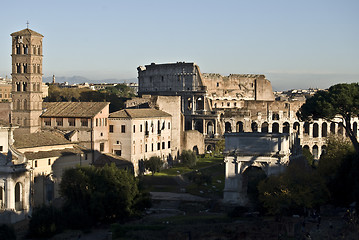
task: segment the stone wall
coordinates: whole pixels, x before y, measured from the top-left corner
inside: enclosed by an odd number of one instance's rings
[[[183,142],[183,149],[181,150],[190,150],[194,151],[194,149],[198,149],[198,154],[203,154],[205,153],[205,149],[204,136],[199,132],[195,130],[184,131]]]

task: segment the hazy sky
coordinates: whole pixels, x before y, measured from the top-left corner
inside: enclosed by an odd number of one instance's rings
[[[338,82],[359,82],[359,0],[305,0],[299,1],[281,0],[225,0],[221,1],[203,0],[158,0],[138,1],[132,0],[102,1],[96,0],[26,1],[1,1],[0,8],[0,76],[11,75],[11,33],[26,28],[26,21],[30,22],[29,28],[44,35],[43,46],[43,68],[44,76],[69,76],[78,75],[93,79],[119,78],[137,78],[137,67],[141,65],[182,61],[195,62],[199,65],[202,72],[212,72],[227,75],[231,73],[252,73],[265,74],[275,90],[315,87],[324,88]]]

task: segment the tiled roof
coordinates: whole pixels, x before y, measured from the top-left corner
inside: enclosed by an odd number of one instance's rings
[[[20,31],[12,33],[11,36],[15,36],[28,35],[32,35],[39,36],[43,37],[44,36],[30,29],[26,28],[27,29],[24,29]]]
[[[161,117],[171,117],[171,115],[163,111],[155,109],[149,108],[147,109],[125,109],[115,112],[111,113],[109,117],[114,118],[142,118]]]
[[[93,117],[97,114],[110,103],[106,102],[45,102],[43,103],[44,113],[40,116],[43,117],[86,117],[88,118]]]
[[[79,148],[67,148],[65,149],[48,151],[30,152],[25,152],[25,155],[27,159],[32,160],[45,158],[56,157],[72,155],[74,155],[83,153],[83,151]]]
[[[23,148],[27,148],[45,146],[57,145],[70,144],[71,142],[66,139],[63,135],[57,132],[51,131],[43,131],[35,133],[30,133],[26,134],[16,131],[14,131],[14,146],[19,149]]]
[[[98,167],[102,167],[106,165],[110,165],[113,163],[118,167],[130,169],[133,169],[133,164],[129,161],[128,161],[121,157],[110,153],[103,153],[105,154],[100,154],[102,155],[98,157],[93,164],[94,166]]]

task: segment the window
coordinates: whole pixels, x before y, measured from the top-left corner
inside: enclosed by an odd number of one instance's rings
[[[86,127],[88,126],[88,119],[81,119],[81,126]]]
[[[230,107],[230,102],[227,102],[227,107]]]
[[[75,126],[75,118],[69,118],[68,121],[69,126]]]
[[[100,143],[100,152],[103,152],[104,150],[104,143]]]
[[[121,156],[122,152],[121,150],[116,150],[114,151],[116,155]]]
[[[157,150],[160,150],[161,149],[161,145],[159,141],[157,144]]]
[[[170,129],[171,125],[169,121],[168,124],[168,129]]]
[[[165,149],[165,142],[162,142],[162,149]]]
[[[219,87],[219,83],[217,81],[217,87]]]
[[[151,147],[151,151],[154,151],[154,144],[152,142]]]
[[[61,118],[57,118],[56,121],[57,126],[63,126],[63,119]]]
[[[135,133],[136,129],[135,125],[133,125],[133,133]]]
[[[3,150],[3,146],[0,146],[0,152],[4,151]]]
[[[86,152],[84,156],[86,161],[87,159],[88,161],[88,154]]]
[[[105,126],[107,126],[107,118],[103,119],[105,120]]]
[[[96,118],[96,128],[98,125],[98,118]]]
[[[45,118],[44,120],[45,126],[51,126],[51,118]]]
[[[145,144],[145,152],[147,152],[147,144]]]
[[[112,133],[114,132],[114,125],[109,125],[109,132]]]
[[[25,45],[24,48],[24,54],[28,54],[28,46]]]
[[[103,133],[101,131],[100,136],[103,136]]]
[[[37,166],[38,168],[38,163],[36,159],[34,164],[36,168]]]
[[[169,140],[168,142],[168,148],[172,147],[171,146],[171,142]]]
[[[48,159],[48,165],[51,165],[51,159]]]
[[[144,131],[143,130],[142,127],[142,123],[140,126],[140,132]]]
[[[120,141],[116,141],[116,144],[120,144]]]
[[[125,125],[121,125],[121,133],[125,133]]]

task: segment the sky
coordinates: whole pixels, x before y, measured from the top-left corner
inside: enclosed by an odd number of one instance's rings
[[[41,0],[25,1],[21,0],[13,1],[2,0],[0,6],[0,76],[4,77],[11,74],[11,33],[24,29],[28,20],[29,28],[44,35],[43,44],[43,76],[80,76],[96,80],[112,78],[121,79],[137,78],[137,67],[141,65],[182,61],[197,63],[203,73],[238,74],[264,74],[271,81],[274,90],[282,90],[298,88],[326,88],[336,83],[349,82],[359,82],[359,0],[304,0],[300,1],[280,0],[183,0],[179,1],[163,0],[101,0],[65,0],[57,1]]]

